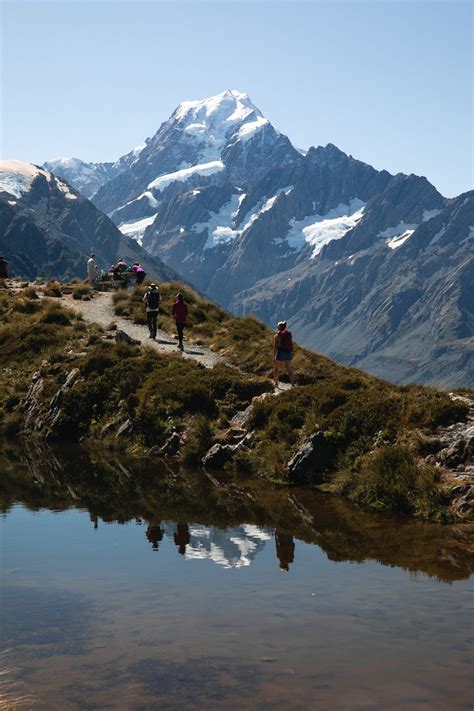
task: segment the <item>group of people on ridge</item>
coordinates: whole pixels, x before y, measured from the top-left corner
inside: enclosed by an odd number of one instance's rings
[[[136,284],[138,285],[142,284],[146,276],[146,272],[140,264],[139,262],[134,262],[130,268],[123,259],[119,258],[117,262],[110,267],[109,270],[113,275],[115,280],[124,276],[125,273],[133,273],[136,277]],[[87,262],[87,276],[90,286],[92,287],[96,278],[101,275],[101,270],[97,264],[94,253],[93,252]]]

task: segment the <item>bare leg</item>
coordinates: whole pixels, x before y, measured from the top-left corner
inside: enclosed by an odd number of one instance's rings
[[[293,369],[291,361],[285,361],[286,367],[291,385],[295,385],[295,378]]]
[[[275,387],[279,387],[279,372],[281,363],[277,360],[274,360],[274,377]]]

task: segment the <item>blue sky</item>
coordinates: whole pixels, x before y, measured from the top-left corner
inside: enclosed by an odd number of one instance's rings
[[[59,0],[55,2],[2,0],[2,156],[39,163],[62,156],[76,156],[86,160],[113,160],[153,134],[181,100],[207,97],[231,87],[247,92],[264,114],[300,148],[331,142],[350,154],[381,169],[426,175],[444,195],[452,196],[473,187],[473,122],[472,3],[467,0],[361,0],[321,2],[314,0],[264,0],[174,1]]]

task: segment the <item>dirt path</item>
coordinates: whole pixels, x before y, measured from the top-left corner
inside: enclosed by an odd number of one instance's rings
[[[122,330],[134,339],[161,352],[172,353],[180,353],[176,341],[166,332],[158,329],[156,341],[149,339],[147,326],[135,324],[130,320],[116,315],[114,311],[111,293],[96,292],[92,301],[82,301],[74,300],[71,295],[64,295],[61,300],[65,306],[81,313],[85,321],[107,327],[112,322],[116,323],[118,329]],[[185,348],[181,356],[200,362],[207,368],[211,368],[218,362],[223,361],[222,357],[203,346],[189,345],[185,343]]]

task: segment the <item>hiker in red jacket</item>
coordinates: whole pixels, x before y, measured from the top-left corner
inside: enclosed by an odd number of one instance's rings
[[[294,385],[295,381],[294,373],[291,362],[293,354],[293,349],[292,336],[291,332],[287,330],[287,321],[282,321],[278,323],[278,331],[274,334],[273,345],[274,375],[275,388],[279,388],[279,372],[282,361],[286,363],[285,364],[291,384]]]
[[[178,293],[172,307],[171,313],[175,318],[178,336],[178,348],[182,351],[184,350],[183,341],[183,335],[184,329],[187,323],[188,307],[187,303],[184,301],[184,297],[182,293]]]

